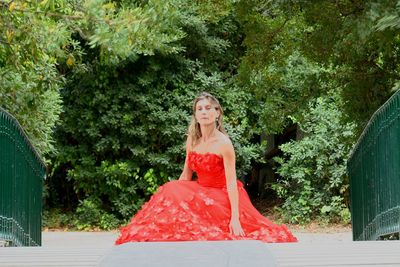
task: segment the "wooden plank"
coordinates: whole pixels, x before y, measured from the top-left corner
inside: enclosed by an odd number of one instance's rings
[[[25,247],[17,248],[14,247],[10,248],[0,248],[0,266],[75,266],[97,266],[97,263],[102,256],[108,251],[108,249],[90,248],[84,248],[80,247],[76,248],[71,247],[61,248],[33,247]]]
[[[318,266],[400,266],[400,241],[368,241],[366,242],[343,242],[327,243],[323,244],[319,243],[312,243],[306,244],[302,243],[292,244],[267,244],[266,246],[275,257],[279,265],[283,267]]]
[[[316,241],[310,242],[268,244],[264,244],[266,249],[274,256],[279,266],[286,267],[314,266],[329,267],[337,266],[342,267],[348,266],[355,267],[373,267],[382,266],[387,267],[400,266],[400,241],[376,241],[354,242],[351,241],[325,242],[321,239]],[[63,243],[59,241],[50,246],[17,248],[0,248],[0,266],[97,266],[101,259],[114,247],[111,242],[112,236],[103,243],[97,243],[86,239],[84,242],[79,242],[78,234],[76,241]],[[157,250],[150,250],[142,257],[153,257],[158,253]],[[170,242],[167,246],[179,246],[178,243]],[[246,252],[239,256],[246,262]],[[99,236],[99,240],[103,240],[104,236]],[[84,238],[89,238],[89,237],[83,234]],[[211,255],[205,255],[201,257],[206,257]],[[226,251],[225,247],[221,252]],[[210,264],[205,267],[212,267]],[[190,253],[190,249],[185,253]]]

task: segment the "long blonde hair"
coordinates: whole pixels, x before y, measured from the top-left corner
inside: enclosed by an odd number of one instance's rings
[[[223,110],[219,102],[214,96],[209,93],[205,92],[203,92],[195,98],[192,109],[192,117],[191,122],[188,128],[188,136],[191,141],[190,145],[191,149],[197,144],[202,135],[199,123],[197,122],[195,117],[196,109],[196,104],[201,100],[207,99],[214,107],[215,109],[220,111],[220,115],[218,116],[218,120],[216,120],[216,126],[217,130],[218,130],[226,135],[228,135],[223,125]]]

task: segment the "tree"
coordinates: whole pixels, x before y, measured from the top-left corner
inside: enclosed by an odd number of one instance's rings
[[[322,85],[334,80],[344,99],[350,101],[344,106],[346,113],[351,114],[348,119],[357,123],[359,134],[373,112],[389,98],[393,89],[397,89],[398,74],[397,70],[398,62],[397,50],[398,46],[396,27],[398,19],[396,1],[328,1],[242,1],[240,11],[246,34],[245,44],[247,49],[239,70],[239,76],[244,85],[257,95],[259,99],[267,107],[261,119],[269,127],[271,132],[276,132],[289,123],[286,117],[306,107],[300,103],[307,103],[309,99],[325,94],[329,89]],[[301,80],[305,83],[284,84],[290,75],[286,69],[295,65],[287,63],[294,56],[304,59],[299,62],[308,62],[315,67],[335,70],[333,75],[319,72],[319,77],[314,76],[315,70],[304,70]],[[271,118],[272,110],[280,110],[281,118]],[[297,110],[293,110],[292,104],[296,103]],[[299,70],[304,67],[298,63]]]
[[[139,54],[118,60],[108,60],[101,49],[87,47],[84,39],[79,39],[86,51],[81,61],[87,68],[67,75],[67,82],[61,93],[64,104],[61,123],[56,132],[59,152],[54,158],[53,173],[48,182],[52,190],[50,198],[59,206],[67,196],[75,200],[71,208],[83,216],[78,217],[78,224],[82,226],[93,225],[105,228],[127,220],[156,189],[161,184],[179,176],[185,155],[184,147],[186,130],[191,117],[192,101],[199,92],[208,91],[216,95],[221,101],[226,110],[225,122],[236,149],[238,161],[238,176],[242,179],[249,169],[251,161],[259,159],[260,153],[258,145],[250,143],[258,129],[254,122],[257,110],[252,110],[253,97],[235,85],[230,76],[237,70],[238,56],[243,52],[240,46],[241,28],[233,16],[231,5],[217,5],[213,2],[204,4],[182,1],[184,8],[179,9],[176,27],[184,32],[184,37],[174,44],[181,49],[176,53],[166,53],[158,50],[151,54]],[[72,196],[63,195],[58,193],[64,185],[74,190]],[[98,211],[90,218],[86,214],[94,210]],[[57,177],[67,178],[61,182]]]
[[[302,50],[316,61],[327,64],[333,64],[338,71],[335,77],[331,77],[343,88],[342,93],[344,99],[349,100],[349,104],[344,106],[347,113],[352,115],[348,118],[358,123],[358,134],[366,124],[373,112],[388,99],[398,78],[397,68],[398,64],[397,50],[398,44],[395,32],[385,27],[382,23],[389,14],[395,10],[395,1],[370,1],[342,1],[335,3],[328,1],[322,1],[318,3],[305,5],[305,16],[308,23],[314,30],[305,40]]]
[[[85,68],[80,62],[82,55],[81,39],[84,44],[100,50],[103,60],[117,62],[126,58],[140,54],[153,54],[155,50],[165,53],[177,53],[181,49],[173,43],[183,37],[183,32],[178,28],[173,26],[176,19],[176,7],[172,2],[158,1],[149,1],[145,3],[129,4],[123,1],[117,3],[100,0],[74,1],[61,0],[27,1],[0,1],[0,74],[1,78],[0,85],[1,105],[18,119],[40,153],[44,155],[54,150],[52,132],[59,119],[59,115],[61,111],[61,100],[59,92],[65,81],[65,74],[71,72]]]
[[[332,219],[340,217],[340,211],[344,211],[348,202],[346,190],[331,187],[325,188],[314,179],[324,181],[330,185],[329,179],[336,180],[342,189],[348,186],[344,172],[344,162],[347,158],[348,151],[374,111],[387,100],[398,85],[398,32],[399,23],[398,12],[399,4],[394,1],[328,1],[249,1],[240,1],[238,13],[244,26],[246,37],[244,42],[246,50],[239,69],[239,83],[255,95],[263,107],[259,123],[264,125],[267,133],[280,133],[284,128],[293,123],[292,118],[296,118],[295,123],[311,132],[304,140],[293,141],[281,146],[284,156],[278,159],[278,172],[282,177],[274,187],[284,202],[282,209],[289,219],[296,222],[306,221],[324,214],[332,215]],[[356,134],[341,138],[335,137],[335,130],[349,127],[356,125]],[[328,120],[336,123],[331,132],[324,133],[332,138],[329,142],[319,133],[313,131],[318,128],[324,129]],[[323,102],[330,98],[332,93],[341,99],[337,107],[324,108]],[[319,103],[314,111],[308,104],[315,102]],[[334,163],[329,159],[328,154],[337,155]],[[332,164],[341,171],[332,172]],[[326,170],[322,176],[320,170]],[[318,115],[312,111],[322,112]],[[310,121],[316,124],[311,127]],[[331,151],[332,147],[339,150]]]
[[[301,121],[297,121],[297,118],[292,118],[299,126],[304,133],[304,137],[299,140],[293,140],[280,146],[283,155],[274,159],[280,164],[277,171],[281,178],[277,183],[271,186],[284,201],[281,209],[284,219],[292,223],[305,223],[315,219],[323,220],[331,222],[341,222],[348,223],[350,219],[348,196],[348,179],[346,175],[347,160],[350,154],[356,124],[352,123],[343,123],[343,117],[347,115],[343,113],[342,105],[344,104],[337,91],[332,90],[328,96],[320,97],[309,102],[308,109],[304,111]]]

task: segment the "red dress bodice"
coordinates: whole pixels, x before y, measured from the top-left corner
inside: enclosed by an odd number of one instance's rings
[[[197,181],[200,185],[210,187],[215,187],[219,188],[226,187],[226,179],[223,158],[217,154],[211,153],[204,153],[204,154],[193,151],[190,151],[188,157],[189,157],[188,162],[189,166],[192,170],[196,172],[197,176]]]

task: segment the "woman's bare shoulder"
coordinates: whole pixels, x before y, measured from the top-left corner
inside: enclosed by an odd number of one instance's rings
[[[222,133],[221,132],[218,139],[219,143],[219,146],[221,151],[233,151],[233,145],[229,137],[226,135]]]

